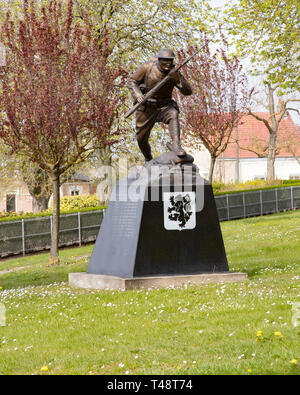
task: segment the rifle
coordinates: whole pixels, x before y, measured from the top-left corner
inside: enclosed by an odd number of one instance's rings
[[[146,103],[146,101],[150,98],[167,82],[172,78],[168,74],[164,79],[157,83],[149,92],[144,95],[144,97],[143,101],[136,103],[132,109],[128,111],[125,115],[125,118],[127,118],[131,115],[141,106]],[[176,67],[175,66],[175,71],[178,71],[186,64],[197,54],[199,53],[201,49],[205,47],[208,44],[205,44],[198,50],[193,54],[190,56],[182,63]]]

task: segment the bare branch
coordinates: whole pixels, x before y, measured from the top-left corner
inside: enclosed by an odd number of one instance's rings
[[[292,111],[297,112],[300,116],[300,111],[298,109],[292,108],[286,108],[287,111]]]
[[[264,123],[265,125],[268,129],[271,134],[271,132],[272,130],[267,120],[259,116],[251,111],[252,110],[248,108],[248,114],[252,116],[256,119]]]

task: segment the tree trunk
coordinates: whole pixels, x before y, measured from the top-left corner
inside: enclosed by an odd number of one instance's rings
[[[29,164],[24,161],[22,164],[22,177],[27,186],[30,194],[33,200],[33,212],[36,213],[47,210],[49,201],[52,194],[52,181],[48,173],[40,168],[40,167],[31,163]]]
[[[38,213],[47,210],[48,208],[50,197],[41,197],[37,198],[31,195],[33,199],[33,213]]]
[[[52,228],[51,241],[50,260],[50,264],[59,264],[59,234],[60,212],[60,177],[58,173],[54,173],[51,175],[53,187],[53,205]]]
[[[267,180],[269,181],[273,181],[275,178],[275,165],[276,151],[277,131],[270,133],[269,142],[269,147],[267,161]]]
[[[211,160],[209,174],[209,181],[212,185],[213,179],[213,175],[215,166],[216,158],[217,157],[211,156]]]
[[[276,152],[277,136],[279,124],[282,118],[286,111],[286,104],[282,106],[283,102],[282,101],[279,109],[277,109],[277,114],[276,116],[275,96],[275,92],[276,88],[272,88],[269,84],[268,86],[268,108],[270,116],[271,122],[271,128],[269,128],[269,142],[267,164],[267,180],[272,182],[275,178],[275,164]]]

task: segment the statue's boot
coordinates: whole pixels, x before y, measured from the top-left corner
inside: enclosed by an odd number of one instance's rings
[[[169,150],[174,152],[177,156],[182,157],[186,156],[186,152],[185,151],[182,147],[180,143],[180,129],[178,119],[172,119],[169,123],[169,131],[171,138],[172,141],[167,143],[167,147]]]
[[[145,159],[145,162],[148,162],[152,160],[153,158],[151,152],[151,148],[149,142],[144,139],[138,139],[138,145]]]

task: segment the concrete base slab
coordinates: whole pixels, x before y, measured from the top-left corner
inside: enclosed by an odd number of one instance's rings
[[[179,287],[185,285],[198,285],[212,283],[225,283],[246,281],[248,279],[248,275],[244,273],[224,272],[218,273],[211,273],[195,275],[181,275],[153,277],[125,278],[105,275],[82,273],[69,273],[69,285],[73,287],[87,289],[110,290],[116,289],[125,290],[131,290],[145,288],[147,289],[152,288],[158,288]]]

